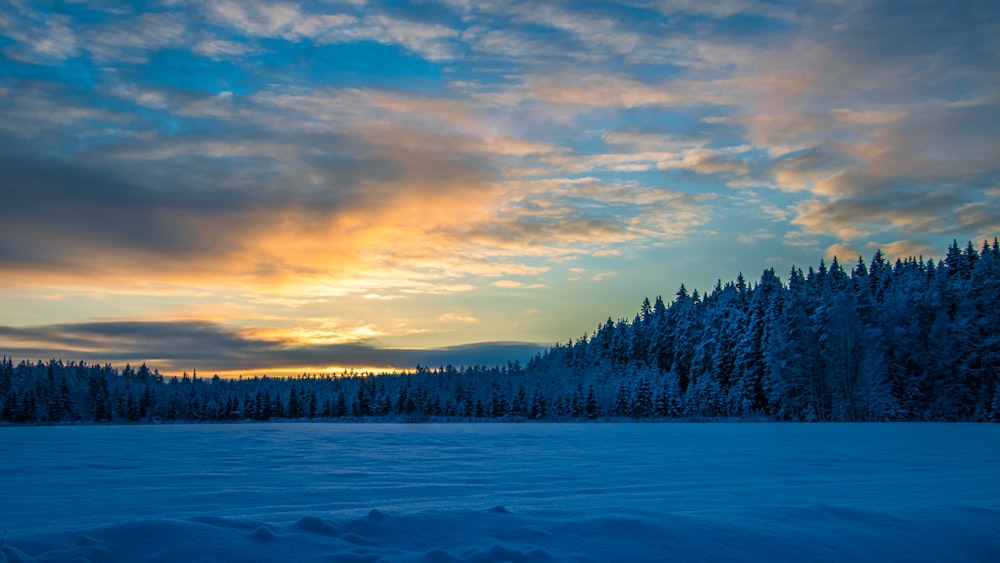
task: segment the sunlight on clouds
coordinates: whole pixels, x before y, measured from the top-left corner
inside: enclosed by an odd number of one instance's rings
[[[1000,233],[1000,210],[994,201],[989,202],[983,202],[971,203],[963,205],[956,210],[958,221],[964,230],[975,233],[977,240],[988,239]]]
[[[544,101],[579,106],[616,107],[630,108],[653,105],[665,105],[680,104],[689,100],[686,96],[672,92],[667,88],[649,85],[624,75],[608,74],[592,74],[577,78],[572,78],[565,76],[533,76],[528,79],[526,86],[532,95]]]
[[[510,136],[504,136],[484,139],[484,148],[491,153],[495,154],[517,156],[526,156],[536,154],[545,154],[565,151],[565,149],[548,143],[537,142]],[[544,172],[549,173],[548,168]]]
[[[903,112],[868,110],[870,111],[859,111],[846,108],[831,109],[829,114],[841,123],[853,126],[882,126],[896,121],[906,116]]]
[[[828,246],[823,255],[829,260],[835,258],[846,267],[851,267],[858,256],[861,256],[861,253],[854,245],[845,243],[838,243]]]
[[[872,252],[880,248],[889,260],[900,259],[904,259],[910,257],[920,257],[926,260],[928,258],[941,255],[942,249],[933,247],[922,241],[918,240],[899,240],[887,243],[870,242],[865,245]]]
[[[369,293],[362,296],[365,300],[379,300],[386,301],[398,299],[402,298],[402,296],[394,295],[382,295],[374,293]]]
[[[475,109],[449,100],[377,91],[339,89],[304,94],[263,93],[252,97],[261,107],[246,106],[238,113],[209,111],[216,118],[247,120],[270,129],[266,105],[293,111],[284,128],[301,118],[303,128],[318,120],[347,125],[365,143],[355,148],[361,158],[377,158],[395,170],[385,179],[368,178],[361,185],[340,187],[335,176],[312,163],[326,154],[322,145],[263,139],[176,141],[115,149],[114,157],[167,162],[196,156],[201,159],[265,158],[278,170],[300,165],[300,188],[294,175],[286,200],[269,209],[239,211],[220,222],[220,217],[186,217],[187,228],[222,243],[225,253],[212,255],[199,265],[199,276],[206,281],[223,276],[229,267],[264,294],[260,301],[298,307],[316,298],[376,293],[389,288],[410,293],[442,293],[471,290],[472,284],[450,282],[466,276],[532,275],[546,271],[548,267],[531,260],[560,258],[583,252],[615,255],[614,245],[682,237],[705,221],[704,199],[659,187],[644,187],[632,183],[610,184],[591,178],[492,183],[487,181],[488,160],[480,164],[457,157],[462,151],[475,155],[540,156],[551,164],[567,151],[554,145],[507,135],[478,137],[467,134],[493,129]],[[584,172],[607,167],[629,170],[650,168],[667,155],[610,155],[579,156],[573,170]],[[326,189],[337,198],[317,209],[299,209],[298,193],[307,200],[322,197]],[[406,119],[371,123],[370,116],[388,112]],[[462,132],[461,136],[441,133],[441,125]],[[165,277],[183,279],[183,273],[166,271]],[[692,167],[705,158],[707,154],[694,156]],[[599,205],[616,213],[597,212]]]
[[[481,320],[473,316],[464,315],[452,313],[446,313],[439,316],[437,320],[442,322],[455,323],[477,323]]]
[[[243,337],[288,345],[300,346],[305,345],[325,345],[361,342],[376,337],[388,334],[371,324],[352,326],[344,326],[342,319],[334,318],[314,320],[315,327],[283,327],[251,328],[243,329],[240,333]]]
[[[493,282],[490,285],[501,288],[508,289],[536,289],[548,287],[546,284],[538,283],[531,283],[531,284],[518,281],[505,279]]]
[[[286,308],[300,308],[308,305],[326,301],[324,298],[309,298],[285,296],[268,295],[261,292],[255,292],[247,296],[247,300],[256,304],[276,306]]]
[[[802,170],[780,166],[776,168],[774,178],[776,187],[782,191],[795,192],[813,192],[825,195],[836,195],[836,191],[832,193],[827,187],[831,185],[828,180],[839,171],[835,169],[822,169]]]
[[[819,200],[806,200],[796,206],[797,215],[790,223],[801,226],[806,233],[831,235],[841,239],[846,240],[863,237],[868,231],[862,228],[853,220],[853,216],[848,216],[850,210],[843,206]]]

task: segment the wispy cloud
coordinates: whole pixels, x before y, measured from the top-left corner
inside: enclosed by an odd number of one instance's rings
[[[289,2],[250,2],[223,1],[208,3],[207,8],[211,19],[218,24],[236,29],[250,37],[268,37],[297,41],[307,39],[318,45],[324,44],[367,41],[399,45],[432,60],[452,58],[452,41],[459,35],[458,31],[439,24],[399,18],[383,13],[364,14],[358,15],[342,12],[306,12],[301,5]]]
[[[490,283],[492,286],[507,289],[538,289],[547,287],[547,285],[542,283],[527,283],[515,280],[504,279]]]
[[[477,323],[480,321],[477,317],[453,313],[445,313],[438,317],[438,320],[442,322],[453,323]]]
[[[646,106],[679,105],[689,102],[689,98],[685,95],[673,92],[666,86],[645,83],[630,77],[618,74],[592,74],[578,78],[563,76],[534,76],[529,78],[526,84],[528,92],[534,97],[547,102],[580,106],[613,107],[632,108]]]

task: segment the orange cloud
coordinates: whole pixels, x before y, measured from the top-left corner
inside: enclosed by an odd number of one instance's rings
[[[505,279],[490,283],[492,286],[509,289],[535,289],[547,287],[545,284],[539,283],[528,284],[514,280],[509,280]]]

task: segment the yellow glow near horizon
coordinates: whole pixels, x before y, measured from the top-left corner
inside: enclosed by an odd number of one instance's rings
[[[311,366],[302,366],[293,368],[256,369],[252,370],[226,370],[214,372],[208,377],[217,375],[223,379],[231,379],[260,377],[291,378],[304,378],[312,376],[327,377],[362,376],[370,374],[380,374],[389,373],[394,374],[413,373],[413,368],[401,368],[390,366],[364,366],[360,367],[328,366],[323,367]],[[198,377],[204,377],[200,373]]]

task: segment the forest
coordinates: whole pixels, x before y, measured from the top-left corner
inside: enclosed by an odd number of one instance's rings
[[[806,269],[792,268],[784,282],[773,269],[765,269],[757,281],[749,283],[742,274],[703,293],[681,286],[670,301],[644,299],[633,319],[608,319],[590,333],[554,346],[527,361],[495,366],[418,366],[410,373],[322,375],[228,379],[196,375],[166,376],[145,365],[121,367],[55,359],[15,362],[6,355],[0,365],[0,412],[4,424],[137,423],[220,421],[577,421],[660,420],[889,421],[1000,421],[1000,248],[996,239],[981,246],[952,244],[941,261],[913,257],[889,262],[881,251],[848,267],[835,260]]]

